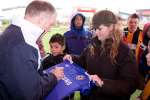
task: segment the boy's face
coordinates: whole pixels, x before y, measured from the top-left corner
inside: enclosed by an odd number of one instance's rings
[[[56,56],[63,53],[64,47],[62,46],[57,42],[52,42],[54,43],[50,43],[51,52],[53,56]]]
[[[76,27],[79,28],[82,26],[83,22],[83,20],[81,16],[76,16],[75,21],[76,22],[74,22]]]

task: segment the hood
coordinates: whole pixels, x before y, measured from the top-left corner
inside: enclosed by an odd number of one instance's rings
[[[74,16],[73,17],[71,20],[71,27],[70,25],[71,29],[71,30],[78,31],[84,31],[85,16],[83,14],[79,13],[78,13]],[[74,24],[76,16],[81,16],[83,20],[83,23],[80,29],[77,29],[75,26],[75,22]]]

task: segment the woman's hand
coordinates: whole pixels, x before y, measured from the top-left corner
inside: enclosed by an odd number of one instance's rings
[[[95,82],[96,86],[102,87],[104,83],[98,76],[99,75],[91,75],[90,77],[93,82]]]

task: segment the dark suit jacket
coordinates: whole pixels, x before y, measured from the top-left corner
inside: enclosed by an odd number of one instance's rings
[[[26,43],[23,37],[22,32],[20,27],[14,25],[10,25],[4,32],[0,37],[0,83],[0,100],[43,100],[44,98],[50,91],[55,85],[57,82],[57,81],[56,77],[52,74],[47,75],[43,75],[39,74],[37,70],[38,64],[38,50],[31,46]]]

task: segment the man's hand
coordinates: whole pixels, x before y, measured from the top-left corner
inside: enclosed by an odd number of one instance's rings
[[[64,68],[62,67],[55,67],[52,71],[52,72],[57,78],[57,80],[59,80],[63,79],[64,75]]]

